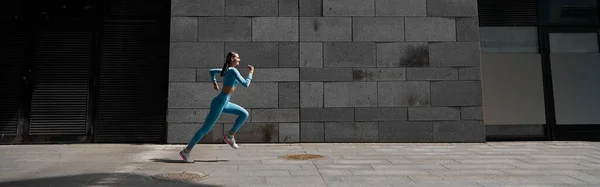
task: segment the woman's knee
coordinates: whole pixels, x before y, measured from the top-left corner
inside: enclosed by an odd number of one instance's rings
[[[244,109],[242,109],[240,113],[240,116],[243,117],[247,118],[249,115],[248,111]]]

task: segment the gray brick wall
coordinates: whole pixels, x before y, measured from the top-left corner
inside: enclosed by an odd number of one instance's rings
[[[239,142],[476,142],[485,141],[481,86],[479,35],[476,0],[212,0],[172,0],[171,38],[167,122],[169,143],[186,143],[203,124],[211,101],[218,92],[212,89],[208,72],[212,68],[221,68],[228,51],[238,52],[242,61],[238,69],[244,77],[248,74],[247,63],[256,67],[252,84],[247,88],[238,86],[230,101],[246,108],[250,116],[236,137]],[[220,136],[231,128],[236,116],[225,113],[201,143],[223,143]],[[223,80],[217,76],[219,83]]]

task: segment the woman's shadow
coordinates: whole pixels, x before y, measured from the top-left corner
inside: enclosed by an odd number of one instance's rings
[[[176,159],[162,158],[159,158],[155,159],[149,159],[155,162],[172,163],[188,163],[180,159]],[[194,160],[194,162],[229,162],[229,160]]]

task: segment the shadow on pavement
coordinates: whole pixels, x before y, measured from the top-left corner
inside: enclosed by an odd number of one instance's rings
[[[13,181],[0,181],[0,186],[5,187],[22,187],[26,186],[65,187],[97,186],[157,186],[161,187],[166,186],[200,187],[217,187],[218,185],[201,184],[201,180],[195,183],[180,181],[168,181],[155,179],[150,176],[141,175],[124,173],[90,173],[92,174],[87,174],[64,176],[33,179],[28,179]]]
[[[150,159],[155,162],[172,163],[187,163],[180,159],[173,159],[161,158],[159,159]],[[194,160],[194,162],[229,162],[229,160]]]

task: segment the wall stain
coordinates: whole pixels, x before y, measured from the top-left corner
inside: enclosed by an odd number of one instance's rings
[[[270,124],[268,125],[266,125],[262,127],[261,131],[263,134],[263,141],[266,142],[270,142],[270,141],[272,137],[271,135],[274,131],[274,125]]]
[[[415,97],[411,96],[408,98],[408,105],[411,106],[415,106],[417,102],[417,99]]]
[[[409,96],[407,100],[408,100],[408,105],[411,106],[425,106],[430,105],[430,102],[428,98],[427,97],[423,97],[415,95],[410,95],[412,96]]]
[[[320,26],[320,25],[319,21],[315,19],[313,23],[313,29],[314,31],[318,31]]]
[[[367,71],[359,69],[354,69],[353,72],[353,79],[354,81],[371,80],[374,78],[374,73],[370,71]]]
[[[429,65],[429,53],[427,47],[423,46],[418,46],[416,47],[411,47],[404,50],[404,54],[403,56],[404,58],[400,60],[400,67],[428,67]]]

